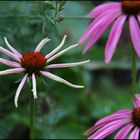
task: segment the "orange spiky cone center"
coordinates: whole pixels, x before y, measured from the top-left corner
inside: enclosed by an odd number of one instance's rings
[[[129,15],[133,14],[137,14],[140,13],[140,0],[122,0],[122,11],[126,14],[131,14]]]
[[[132,121],[134,125],[140,128],[140,107],[136,107],[136,109],[135,107],[132,113]]]
[[[46,65],[47,60],[43,54],[39,52],[28,52],[22,55],[21,64],[22,67],[25,68],[26,72],[30,74],[35,73],[37,74],[39,71],[44,69],[45,67],[45,63]]]

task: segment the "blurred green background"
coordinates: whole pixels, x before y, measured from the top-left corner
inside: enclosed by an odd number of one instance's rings
[[[62,139],[84,139],[88,137],[83,136],[83,132],[93,125],[97,120],[120,109],[127,108],[131,108],[131,51],[130,42],[127,41],[129,37],[127,34],[127,25],[126,27],[112,61],[109,65],[104,65],[104,46],[106,42],[109,30],[106,31],[102,37],[90,51],[86,55],[82,55],[82,50],[84,45],[71,50],[52,63],[63,62],[74,62],[88,59],[92,62],[81,67],[60,69],[52,70],[53,73],[73,83],[86,85],[84,89],[74,89],[46,78],[42,79],[38,78],[37,84],[38,90],[38,99],[36,100],[35,137],[42,139],[53,139],[57,138]],[[29,1],[10,1],[4,2],[0,1],[0,45],[6,48],[3,38],[5,35],[11,44],[18,50],[24,53],[33,50],[36,46],[43,38],[48,36],[51,40],[43,49],[42,53],[46,54],[56,47],[61,41],[64,34],[69,35],[64,47],[65,48],[72,44],[76,43],[90,22],[90,19],[78,18],[78,16],[83,17],[95,6],[100,3],[96,1],[67,1],[64,5],[61,2],[61,11],[56,12],[56,1],[41,1],[37,2]],[[0,139],[4,139],[8,138],[13,139],[20,138],[24,139],[29,137],[29,122],[30,118],[29,105],[29,87],[27,83],[19,98],[19,107],[16,109],[13,102],[14,96],[19,82],[23,75],[19,74],[14,75],[0,76]],[[0,64],[0,70],[8,69],[10,67]],[[10,58],[0,52],[0,57],[9,59]]]

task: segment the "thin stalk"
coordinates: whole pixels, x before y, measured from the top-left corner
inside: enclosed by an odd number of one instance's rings
[[[136,65],[136,55],[134,50],[132,47],[132,94],[135,95],[136,93],[136,78],[137,74]]]
[[[34,94],[30,93],[30,139],[32,139],[30,140],[35,139],[34,134],[34,125],[35,111],[35,104],[34,100],[33,95]]]
[[[58,12],[58,5],[56,0],[55,5],[55,16],[54,16],[56,19]]]
[[[64,19],[68,19],[81,20],[88,20],[95,19],[93,17],[83,16],[60,16]]]

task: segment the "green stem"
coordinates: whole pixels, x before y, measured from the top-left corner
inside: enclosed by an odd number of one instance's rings
[[[56,18],[58,13],[58,9],[57,0],[55,3],[55,16],[54,17]]]
[[[132,94],[135,95],[136,93],[136,78],[137,74],[136,65],[136,55],[134,50],[132,47]]]
[[[80,19],[85,20],[90,20],[95,18],[84,16],[61,16],[62,18],[67,19],[71,19],[80,20],[78,19],[82,20]]]
[[[30,93],[30,138],[31,140],[34,139],[34,123],[35,109],[35,104],[34,100],[33,95],[34,94]]]

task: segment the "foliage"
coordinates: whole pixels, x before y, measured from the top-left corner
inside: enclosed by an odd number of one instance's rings
[[[82,133],[86,130],[98,119],[119,109],[124,108],[131,108],[130,98],[131,100],[131,79],[130,68],[127,69],[112,67],[112,63],[105,68],[103,67],[96,69],[87,65],[81,68],[61,69],[52,71],[62,77],[74,83],[80,83],[86,86],[84,90],[74,89],[55,82],[48,79],[44,80],[40,78],[37,82],[38,88],[38,95],[39,97],[36,101],[36,119],[35,123],[36,127],[36,138],[70,138],[68,139],[77,138],[85,138]],[[58,45],[64,34],[68,34],[68,39],[65,47],[67,47],[71,44],[75,43],[83,32],[90,20],[86,19],[68,19],[67,16],[85,16],[90,10],[94,6],[94,2],[90,1],[22,1],[22,2],[16,1],[0,1],[0,45],[6,47],[2,38],[6,36],[12,45],[21,52],[25,52],[29,50],[33,50],[39,41],[47,36],[52,39],[43,50],[44,54],[50,51]],[[16,89],[20,80],[18,73],[17,75],[3,76],[0,79],[0,139],[9,138],[27,138],[29,134],[29,88],[27,84],[22,92],[19,101],[19,105],[18,109],[15,108],[13,101]],[[108,33],[106,32],[103,37],[91,50],[87,55],[82,55],[82,45],[64,55],[55,61],[62,62],[73,62],[87,59],[91,59],[91,65],[96,59],[96,62],[104,62],[104,54],[103,52]],[[130,60],[129,50],[129,46],[124,46],[123,44],[124,40],[123,39],[113,59],[118,62],[117,65],[119,65],[119,61],[125,61],[128,65]],[[8,68],[0,63],[0,69],[2,70]],[[0,54],[3,57],[8,58],[6,55]],[[122,80],[126,81],[122,85]],[[118,77],[121,72],[122,76]]]

